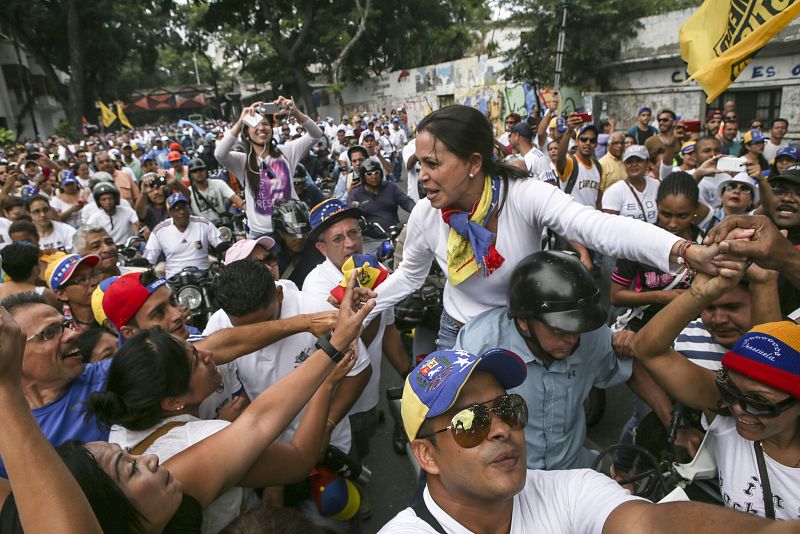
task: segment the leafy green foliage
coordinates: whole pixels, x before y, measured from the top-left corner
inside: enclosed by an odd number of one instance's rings
[[[601,0],[568,0],[567,5],[567,19],[561,83],[565,85],[587,86],[595,82],[599,89],[606,88],[611,73],[609,65],[619,57],[620,43],[643,29],[636,19],[647,16],[698,5],[701,0],[676,0],[668,3],[657,0]],[[512,21],[532,29],[522,33],[520,47],[505,56],[511,62],[504,75],[516,81],[528,81],[535,79],[541,83],[550,84],[553,80],[559,31],[561,25],[564,2],[560,0],[525,0],[515,12]]]

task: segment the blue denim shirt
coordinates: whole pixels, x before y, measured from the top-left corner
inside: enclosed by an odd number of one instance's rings
[[[611,330],[606,326],[581,335],[578,347],[573,354],[563,360],[554,360],[548,368],[534,355],[518,332],[513,319],[507,318],[507,307],[486,311],[469,321],[461,330],[454,349],[463,349],[476,354],[492,348],[501,347],[516,353],[526,362],[528,374],[522,385],[509,391],[521,395],[527,402],[529,417],[525,432],[528,468],[548,470],[590,468],[598,453],[585,449],[586,424],[583,403],[592,387],[604,389],[628,381],[632,372],[632,360],[618,360],[611,346]]]

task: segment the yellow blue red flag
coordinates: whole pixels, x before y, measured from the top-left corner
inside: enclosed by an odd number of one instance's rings
[[[351,276],[356,276],[356,287],[364,287],[372,289],[376,288],[388,275],[388,270],[381,266],[376,257],[372,254],[354,254],[343,264],[342,269],[344,279],[329,293],[341,304],[346,288]]]
[[[690,79],[696,80],[706,93],[708,103],[714,100],[736,79],[762,47],[766,45],[783,27],[800,13],[800,0],[705,0],[701,7],[685,22],[680,31],[681,56],[686,63]]]

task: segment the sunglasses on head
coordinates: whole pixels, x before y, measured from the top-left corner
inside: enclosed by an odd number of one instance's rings
[[[724,407],[728,408],[737,403],[746,414],[756,417],[765,418],[772,418],[777,416],[797,403],[797,399],[793,396],[776,403],[769,402],[751,398],[739,391],[734,384],[730,381],[727,370],[721,369],[717,375],[716,380],[716,384],[721,396],[721,402]]]
[[[425,439],[449,430],[455,442],[462,448],[474,448],[486,439],[489,433],[491,425],[491,416],[493,412],[505,424],[514,430],[519,430],[524,428],[528,420],[528,414],[526,402],[519,394],[507,394],[486,402],[473,405],[458,412],[451,419],[451,424],[447,427],[422,436],[417,436],[417,439]],[[495,402],[494,407],[490,408],[485,405]]]

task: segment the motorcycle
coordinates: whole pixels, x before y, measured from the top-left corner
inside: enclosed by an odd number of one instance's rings
[[[173,292],[174,297],[177,302],[188,310],[190,315],[187,322],[202,331],[205,327],[211,315],[217,310],[210,293],[210,288],[216,271],[213,264],[209,271],[203,271],[193,266],[185,267],[177,274],[167,278],[167,282]]]
[[[146,241],[142,236],[136,235],[128,238],[124,244],[118,250],[118,267],[137,267],[150,268],[149,262],[142,256],[144,252]]]
[[[232,244],[246,238],[247,232],[246,214],[242,212],[231,214],[225,211],[215,223],[215,225],[218,229],[222,238],[226,241]]]
[[[388,230],[378,223],[374,222],[366,222],[363,218],[360,222],[364,238],[364,253],[371,253],[375,255],[381,263],[385,265],[392,271],[395,266],[393,261],[394,251],[398,237],[405,225],[401,223],[400,224],[391,226]]]

